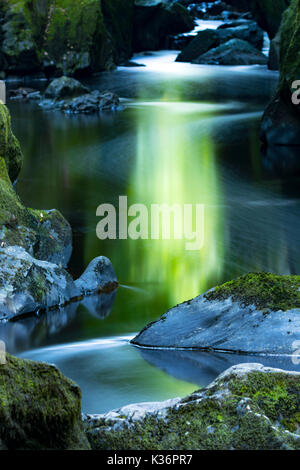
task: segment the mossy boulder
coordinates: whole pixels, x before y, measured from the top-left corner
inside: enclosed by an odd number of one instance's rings
[[[257,49],[261,50],[263,43],[263,32],[254,21],[246,21],[236,26],[228,27],[223,26],[215,30],[207,29],[199,32],[186,47],[185,46],[176,59],[176,61],[183,62],[191,62],[197,60],[200,56],[221,45],[233,39],[239,39],[247,42]],[[231,54],[236,54],[233,50]]]
[[[208,350],[265,354],[293,354],[295,341],[299,340],[300,330],[300,276],[282,276],[265,273],[250,273],[230,282],[226,283],[211,290],[206,293],[173,308],[166,313],[157,321],[149,324],[133,339],[132,343],[144,347],[186,348]]]
[[[232,39],[207,52],[196,59],[193,63],[201,64],[224,65],[251,65],[256,64],[263,65],[267,64],[267,57],[257,49],[253,47],[250,43],[240,39]]]
[[[290,0],[223,0],[228,4],[239,10],[244,11],[250,11],[258,22],[261,28],[268,32],[270,38],[272,39],[276,34],[280,25],[283,12],[287,9],[290,3]]]
[[[286,159],[286,154],[290,152],[299,154],[300,138],[300,107],[297,93],[296,100],[291,99],[299,87],[293,87],[293,83],[299,80],[300,72],[300,0],[292,0],[290,6],[284,14],[280,30],[280,76],[279,85],[273,99],[266,109],[262,119],[261,130],[261,138],[264,144],[264,153],[269,162],[275,161],[279,171],[285,172],[286,167],[290,167],[291,174],[300,173],[300,163],[299,158]],[[286,146],[291,149],[286,151]]]
[[[179,3],[172,1],[168,2],[141,2],[135,2],[133,25],[133,47],[134,51],[156,50],[166,48],[168,37],[174,35],[192,30],[194,26],[194,22],[193,18],[185,7]]]
[[[229,369],[218,377],[211,385],[183,399],[178,398],[159,403],[145,403],[126,406],[103,415],[88,415],[85,419],[85,429],[92,448],[96,450],[262,450],[300,450],[300,373],[288,372],[277,369],[266,368],[259,364],[240,364]]]
[[[81,391],[75,383],[63,376],[57,368],[51,365],[19,359],[6,353],[6,363],[0,365],[0,445],[3,450],[88,450],[90,447],[83,430],[81,418]]]
[[[24,315],[64,306],[71,302],[82,300],[83,296],[101,293],[111,293],[117,288],[118,284],[114,270],[110,261],[104,257],[98,257],[93,260],[79,279],[74,281],[70,274],[62,267],[50,262],[38,260],[29,255],[23,248],[15,246],[4,248],[0,247],[0,321],[7,321],[19,318]]]
[[[5,3],[0,12],[2,19],[3,42],[2,49],[9,73],[26,74],[32,74],[42,70],[47,74],[62,73],[69,75],[76,75],[109,69],[122,57],[129,58],[132,52],[131,44],[132,40],[132,16],[133,0],[83,0],[79,2],[71,0],[13,0]]]
[[[5,106],[0,103],[0,156],[5,162],[8,174],[11,181],[14,182],[17,178],[22,166],[23,156],[18,142],[12,131],[11,126],[11,121],[9,112],[6,106]]]
[[[12,246],[17,245],[26,249],[28,253],[39,259],[60,263],[66,265],[71,255],[72,239],[71,227],[68,223],[58,211],[54,210],[41,211],[26,208],[23,204],[13,188],[12,183],[17,177],[21,167],[22,159],[22,155],[19,144],[12,132],[9,112],[6,106],[0,103],[0,222],[0,245],[5,246]]]

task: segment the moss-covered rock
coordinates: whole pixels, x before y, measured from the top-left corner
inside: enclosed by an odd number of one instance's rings
[[[74,75],[109,69],[122,57],[128,59],[132,52],[131,46],[132,36],[132,14],[133,0],[83,0],[79,2],[71,0],[12,0],[6,3],[0,14],[3,19],[2,31],[4,36],[2,49],[8,64],[7,70],[11,73],[31,74],[43,70],[48,74],[60,72],[69,75]]]
[[[271,163],[276,160],[276,164],[278,171],[285,172],[286,167],[292,173],[300,172],[300,162],[298,158],[287,159],[285,146],[291,146],[291,154],[295,148],[300,147],[300,106],[298,103],[298,95],[294,101],[292,98],[297,89],[293,87],[293,83],[299,80],[300,72],[300,0],[292,0],[290,6],[284,14],[282,24],[280,30],[280,75],[279,86],[273,99],[266,109],[262,119],[261,130],[261,138],[264,143],[264,152],[267,159]],[[276,151],[272,148],[276,146]]]
[[[19,144],[12,131],[11,126],[10,115],[8,110],[6,106],[0,104],[0,156],[5,162],[8,173],[10,180],[14,182],[16,180],[21,169],[23,157]]]
[[[82,450],[91,448],[84,433],[81,420],[81,393],[79,387],[73,382],[65,377],[53,366],[41,363],[18,359],[6,353],[6,363],[0,365],[0,445],[3,449],[12,450],[22,449],[31,450]]]
[[[25,207],[13,188],[12,183],[17,177],[22,163],[22,156],[19,144],[13,134],[11,129],[10,116],[7,107],[0,103],[0,222],[0,243],[4,246],[12,246],[17,245],[23,247],[30,254],[39,259],[60,263],[66,265],[71,255],[72,237],[71,229],[68,223],[59,212],[55,210],[45,211],[29,209]]]
[[[242,364],[231,368],[217,378],[210,386],[183,399],[175,399],[160,403],[149,403],[127,406],[103,415],[86,416],[85,427],[92,449],[103,450],[250,450],[300,449],[300,374],[276,369],[265,368],[258,364]]]
[[[294,341],[299,340],[300,330],[300,276],[279,276],[267,273],[252,273],[217,287],[194,299],[183,303],[171,309],[155,322],[149,324],[132,340],[133,344],[146,347],[184,348],[263,354],[293,354]]]
[[[253,305],[259,309],[279,310],[286,311],[295,308],[300,308],[300,276],[283,276],[266,273],[251,273],[217,287],[205,295],[207,300],[225,300],[230,298],[241,303],[246,306]]]

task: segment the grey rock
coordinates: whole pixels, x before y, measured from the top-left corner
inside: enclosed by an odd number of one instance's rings
[[[107,258],[103,256],[93,259],[79,279],[75,281],[77,291],[84,295],[90,294],[98,292],[109,291],[113,290],[118,284],[117,278],[113,267],[111,261]]]
[[[288,372],[278,369],[267,368],[259,364],[251,363],[237,365],[227,370],[206,388],[198,391],[187,397],[168,400],[164,402],[144,403],[126,406],[101,415],[84,415],[84,426],[92,449],[97,450],[242,450],[300,449],[299,421],[296,414],[300,408],[299,390],[300,386],[300,374],[296,372]]]
[[[50,262],[38,260],[29,255],[23,248],[16,246],[12,247],[0,248],[0,320],[9,320],[21,317],[22,315],[39,311],[63,306],[84,296],[99,292],[112,292],[118,285],[117,279],[110,261],[104,257],[97,258],[91,262],[81,278],[74,282],[70,274],[62,267]]]
[[[296,298],[299,291],[299,281],[297,276],[291,276],[294,280],[289,281],[295,290],[295,307],[288,306],[285,311],[278,308],[270,308],[268,303],[263,307],[257,307],[254,303],[246,302],[242,297],[240,300],[229,293],[225,296],[211,300],[212,295],[219,291],[212,290],[189,301],[183,303],[171,309],[158,320],[148,325],[133,339],[132,343],[139,346],[157,348],[190,348],[241,353],[261,354],[292,355],[295,349],[295,341],[299,341],[300,336],[299,293],[298,297],[298,305]],[[257,277],[257,283],[268,291],[280,285],[283,293],[285,292],[284,281],[284,276],[278,276],[277,284],[262,274],[261,277]],[[250,274],[245,277],[239,278],[234,285],[240,285],[244,282],[254,283]],[[285,295],[288,295],[288,288]]]
[[[45,92],[45,97],[48,98],[58,100],[69,98],[73,98],[87,93],[89,90],[77,80],[73,78],[63,76],[54,80],[53,80],[47,88]]]
[[[194,63],[201,64],[224,65],[255,65],[253,64],[266,65],[267,63],[267,57],[258,50],[256,49],[247,42],[239,39],[231,39],[231,40],[215,48],[210,50],[204,54],[199,57]]]

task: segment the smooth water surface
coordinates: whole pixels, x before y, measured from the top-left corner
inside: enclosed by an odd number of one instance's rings
[[[116,295],[91,298],[60,311],[0,327],[0,337],[5,339],[9,351],[31,358],[53,362],[82,386],[84,411],[99,412],[135,401],[156,400],[187,394],[198,386],[205,385],[224,369],[237,362],[264,362],[260,359],[228,355],[218,356],[193,352],[189,354],[138,350],[130,346],[126,339],[176,304],[199,294],[217,284],[250,271],[268,271],[284,274],[299,272],[300,256],[299,243],[299,195],[296,181],[284,179],[270,171],[260,154],[259,124],[262,113],[276,86],[278,75],[261,66],[231,67],[196,65],[174,62],[177,52],[138,54],[133,60],[145,66],[124,68],[101,74],[87,82],[90,88],[114,90],[122,99],[123,111],[91,116],[71,116],[42,110],[34,103],[9,102],[14,130],[21,143],[26,158],[18,184],[18,193],[28,206],[46,209],[56,207],[67,217],[73,228],[74,248],[69,270],[77,277],[95,256],[106,254],[112,261],[121,284]],[[110,203],[117,207],[121,195],[128,195],[128,204],[141,203],[150,209],[151,204],[203,204],[205,208],[203,249],[195,251],[186,251],[186,240],[99,240],[96,236],[96,208],[103,203]],[[281,360],[273,358],[272,365],[282,365]],[[285,367],[296,368],[288,358]]]

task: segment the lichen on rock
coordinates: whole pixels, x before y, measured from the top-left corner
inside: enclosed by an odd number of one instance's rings
[[[16,358],[6,353],[6,363],[0,366],[0,448],[8,450],[89,450],[90,446],[84,433],[81,418],[81,391],[75,383],[63,376],[57,368],[51,365]]]
[[[206,350],[226,351],[238,353],[288,355],[293,354],[293,343],[299,339],[300,329],[300,303],[299,276],[281,276],[268,273],[251,273],[217,287],[193,299],[176,306],[161,316],[158,320],[147,325],[131,342],[135,345],[152,348],[188,348]]]
[[[222,374],[209,386],[183,399],[178,398],[159,403],[147,403],[127,406],[103,415],[87,415],[85,419],[85,427],[92,449],[99,450],[245,450],[285,450],[300,449],[300,373],[288,372],[277,369],[266,368],[259,364],[242,364],[231,368]]]

